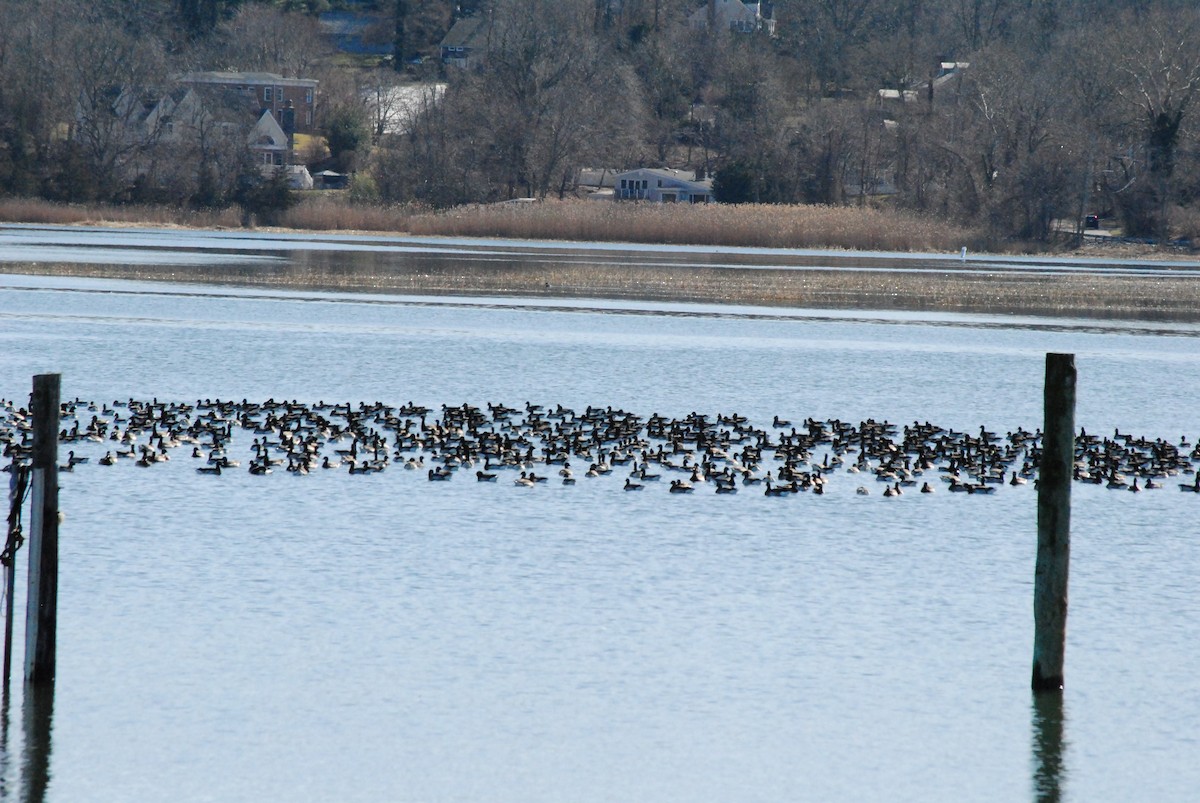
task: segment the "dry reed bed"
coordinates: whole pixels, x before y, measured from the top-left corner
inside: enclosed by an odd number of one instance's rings
[[[0,198],[0,221],[6,222],[51,225],[136,225],[181,226],[200,228],[230,228],[238,226],[240,218],[236,209],[214,210],[191,210],[172,207],[149,205],[57,204],[37,199]]]
[[[960,274],[930,270],[922,273],[791,271],[760,269],[663,268],[611,266],[478,267],[468,266],[418,270],[334,269],[317,265],[267,266],[229,270],[213,267],[197,273],[175,267],[38,264],[10,266],[15,271],[40,274],[224,284],[240,286],[426,294],[601,298],[837,309],[870,309],[1072,316],[1137,320],[1200,321],[1200,282],[1188,278],[1075,275],[1038,276],[1005,274]]]
[[[978,233],[940,221],[896,211],[868,208],[823,206],[647,204],[573,200],[469,206],[438,212],[416,207],[354,204],[341,197],[310,196],[281,216],[282,227],[310,231],[382,232],[434,236],[486,237],[779,248],[832,248],[862,250],[956,252],[963,246],[980,251],[983,241]],[[199,211],[161,206],[62,205],[34,199],[0,199],[0,221],[48,224],[140,224],[232,229],[240,225],[237,210]]]
[[[780,248],[838,248],[858,250],[916,251],[956,251],[964,245],[974,250],[982,241],[977,233],[942,222],[894,211],[828,206],[643,204],[587,201],[554,202],[492,205],[416,215],[409,219],[408,230],[414,234],[453,236],[501,236],[513,238]]]
[[[310,231],[372,232],[382,233],[408,233],[415,210],[404,206],[351,204],[343,200],[311,198],[284,213],[281,222],[287,228]]]

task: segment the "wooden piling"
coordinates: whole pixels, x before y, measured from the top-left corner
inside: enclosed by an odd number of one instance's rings
[[[1076,373],[1073,354],[1051,354],[1046,354],[1043,443],[1038,480],[1038,545],[1035,572],[1034,605],[1035,633],[1033,656],[1032,687],[1034,691],[1061,691],[1064,684],[1064,662],[1068,591],[1070,536],[1070,496],[1074,459],[1074,424]]]
[[[31,496],[25,656],[25,680],[30,683],[50,683],[54,680],[55,662],[58,554],[58,498],[57,455],[61,377],[58,373],[34,376],[31,409],[33,420],[33,444],[31,474]]]

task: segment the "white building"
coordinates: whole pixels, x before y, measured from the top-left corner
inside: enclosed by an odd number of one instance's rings
[[[712,203],[712,183],[710,179],[698,180],[691,171],[651,168],[642,168],[617,174],[614,181],[614,201],[639,200],[657,203]]]
[[[715,29],[746,33],[763,30],[772,35],[774,34],[773,8],[771,2],[743,2],[743,0],[709,0],[705,4],[691,13],[688,19],[690,27],[695,30],[706,30],[712,18]]]

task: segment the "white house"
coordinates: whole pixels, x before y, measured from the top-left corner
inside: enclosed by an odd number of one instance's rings
[[[264,168],[287,165],[291,162],[289,150],[288,137],[270,111],[264,111],[246,139],[257,163]]]
[[[774,33],[773,5],[769,2],[743,2],[743,0],[709,0],[705,4],[691,13],[688,18],[689,26],[695,30],[704,30],[708,28],[711,19],[715,21],[714,28],[721,30],[729,30],[741,33],[752,33],[759,30],[765,30],[769,35]]]
[[[613,200],[642,200],[657,203],[708,203],[713,200],[711,179],[697,180],[693,172],[680,170],[652,168],[642,168],[617,174],[614,180]]]
[[[289,184],[293,189],[312,189],[314,185],[313,179],[305,166],[292,164],[290,143],[287,135],[269,110],[265,110],[251,131],[247,139],[251,152],[263,175],[268,176],[275,172],[282,170],[287,173]]]

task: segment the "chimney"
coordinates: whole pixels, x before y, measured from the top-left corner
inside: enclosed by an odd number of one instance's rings
[[[294,147],[295,121],[295,113],[293,101],[289,99],[281,113],[281,127],[287,137],[288,149],[288,161],[291,162],[291,157]]]

